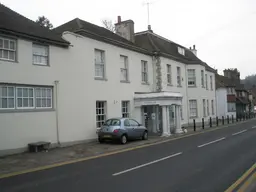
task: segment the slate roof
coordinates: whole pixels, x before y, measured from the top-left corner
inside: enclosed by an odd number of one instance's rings
[[[54,32],[53,31],[41,26],[37,23],[21,15],[0,3],[0,33],[13,35],[18,37],[22,37],[26,39],[30,39],[36,41],[47,42],[47,43],[56,45],[61,46],[68,46],[69,44],[70,43],[62,39],[60,35],[59,35]]]
[[[135,43],[141,47],[142,47],[153,52],[157,52],[161,55],[187,64],[198,64],[203,65],[206,69],[207,70],[212,72],[217,73],[215,69],[212,68],[204,62],[199,59],[192,51],[185,47],[174,42],[164,38],[156,34],[155,34],[151,31],[144,31],[146,32],[137,33],[135,36]],[[185,55],[180,54],[178,51],[178,47],[182,47],[185,51]]]
[[[217,74],[215,75],[216,83],[216,88],[225,87],[236,87],[236,85],[230,78]]]
[[[151,55],[149,51],[138,46],[132,42],[118,35],[103,27],[98,26],[80,19],[76,18],[62,25],[57,27],[53,30],[59,34],[62,34],[63,32],[68,31],[76,33],[81,35],[87,37],[97,40],[109,43],[114,45],[119,46],[136,51]]]

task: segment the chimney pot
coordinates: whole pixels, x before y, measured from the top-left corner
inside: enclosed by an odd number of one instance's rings
[[[193,45],[193,49],[195,50],[195,45]]]
[[[188,48],[191,50],[191,47]]]
[[[117,23],[121,23],[121,16],[118,16],[117,21],[118,19]]]
[[[148,25],[148,30],[151,30],[151,25]]]

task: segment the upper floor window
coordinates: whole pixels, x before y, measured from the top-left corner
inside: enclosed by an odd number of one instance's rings
[[[126,56],[120,55],[120,65],[121,65],[120,69],[121,81],[128,81],[128,57]]]
[[[147,83],[148,81],[148,65],[147,61],[143,61],[142,59],[141,64],[142,78],[142,82]]]
[[[190,118],[197,117],[198,113],[197,112],[197,100],[189,100],[189,112]]]
[[[45,65],[45,66],[49,64],[49,47],[47,46],[37,44],[33,44],[33,64],[40,65]]]
[[[203,89],[204,87],[204,70],[201,70],[201,85]]]
[[[95,77],[101,78],[105,78],[105,52],[101,50],[95,49]]]
[[[195,86],[196,86],[196,78],[195,69],[189,69],[187,70],[188,78],[188,86],[192,86],[190,87]]]
[[[210,89],[213,90],[213,80],[211,75],[210,78]]]
[[[180,86],[181,86],[181,68],[179,67],[177,67],[177,85]]]
[[[170,85],[172,83],[171,74],[171,65],[169,64],[166,65],[167,71],[167,83]]]
[[[178,53],[182,55],[185,55],[185,49],[180,47],[178,47]]]
[[[0,38],[0,59],[11,61],[15,61],[16,59],[16,51],[17,53],[16,46],[16,41],[14,40],[1,37]]]
[[[208,78],[206,73],[205,75],[205,86],[208,91]]]

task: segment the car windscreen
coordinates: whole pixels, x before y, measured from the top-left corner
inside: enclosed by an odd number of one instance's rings
[[[110,119],[108,120],[102,125],[107,126],[120,126],[121,125],[121,121],[118,119]]]

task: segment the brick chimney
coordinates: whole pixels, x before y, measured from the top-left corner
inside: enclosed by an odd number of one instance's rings
[[[194,54],[195,55],[197,56],[197,51],[195,47],[195,45],[193,45],[193,49],[190,48],[191,50]]]
[[[135,40],[134,35],[135,37],[134,32],[134,22],[131,20],[121,21],[121,16],[118,16],[117,21],[116,25],[115,23],[116,34],[117,34],[126,39],[132,42],[136,41]]]

